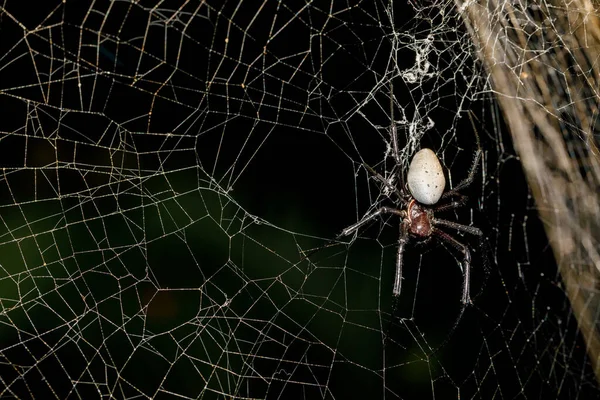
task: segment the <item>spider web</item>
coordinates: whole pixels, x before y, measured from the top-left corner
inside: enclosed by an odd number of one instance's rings
[[[488,72],[476,59],[476,49],[453,2],[371,2],[253,2],[123,1],[86,3],[70,1],[4,2],[0,9],[0,94],[2,99],[0,205],[0,394],[20,398],[539,398],[543,396],[573,398],[598,395],[597,382],[534,202],[493,94]],[[447,231],[473,251],[471,305],[461,308],[461,255],[438,242],[409,246],[404,256],[403,289],[396,309],[391,302],[399,221],[391,217],[375,221],[352,238],[334,239],[341,231],[392,198],[373,178],[366,165],[389,179],[406,167],[417,149],[430,146],[439,155],[451,188],[466,177],[475,152],[477,131],[484,156],[474,183],[462,193],[469,196],[466,206],[443,215],[447,219],[482,229],[483,245],[469,235]],[[402,165],[391,159],[390,124],[396,120]]]

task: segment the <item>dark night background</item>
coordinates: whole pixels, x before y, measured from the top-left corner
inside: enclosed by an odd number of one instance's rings
[[[391,326],[392,290],[398,225],[394,218],[369,225],[355,241],[329,245],[339,232],[362,217],[380,192],[360,166],[363,161],[383,172],[388,124],[392,25],[385,13],[386,3],[363,2],[328,16],[328,2],[299,12],[303,4],[236,2],[214,5],[167,1],[152,11],[153,2],[4,2],[0,13],[0,99],[1,103],[0,262],[0,390],[3,396],[23,398],[109,397],[270,398],[574,398],[597,394],[596,383],[559,280],[549,245],[493,98],[470,99],[469,74],[486,74],[470,59],[457,74],[457,59],[468,57],[458,21],[449,19],[418,20],[410,6],[395,4],[394,30],[421,38],[436,32],[431,60],[437,77],[418,86],[394,79],[394,96],[409,116],[425,110],[436,126],[424,135],[421,146],[441,150],[454,184],[466,176],[475,148],[473,128],[466,113],[456,121],[459,104],[473,112],[485,157],[465,207],[443,217],[480,227],[487,238],[482,248],[473,237],[454,235],[474,249],[472,292],[474,304],[466,309],[458,324],[462,278],[456,253],[436,243],[407,248],[403,289]],[[398,70],[414,65],[414,50],[399,45]],[[406,145],[407,130],[399,129],[400,145]]]

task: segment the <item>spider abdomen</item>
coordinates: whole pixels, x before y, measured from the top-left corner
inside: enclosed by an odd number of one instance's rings
[[[437,156],[431,149],[424,148],[414,155],[408,170],[407,179],[408,187],[413,197],[419,202],[423,204],[430,205],[437,203],[444,191],[446,182],[441,164]]]
[[[414,200],[409,203],[408,210],[408,218],[410,223],[409,228],[409,232],[413,235],[420,239],[424,239],[430,236],[432,232],[432,224],[430,212],[426,209],[421,206],[417,201]]]

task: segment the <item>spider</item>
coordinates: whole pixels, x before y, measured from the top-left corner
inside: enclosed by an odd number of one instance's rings
[[[396,215],[401,218],[396,261],[396,269],[393,290],[393,295],[396,300],[401,293],[403,253],[408,242],[413,239],[424,244],[434,238],[445,242],[461,252],[464,257],[462,265],[464,278],[463,283],[462,304],[471,303],[470,294],[470,275],[471,253],[468,246],[462,243],[449,234],[438,228],[446,227],[481,237],[483,232],[476,227],[465,225],[435,217],[435,213],[455,209],[464,205],[468,198],[458,192],[471,184],[475,176],[481,156],[478,137],[477,142],[478,148],[475,153],[474,160],[467,177],[452,189],[444,192],[446,182],[441,164],[435,153],[430,148],[423,148],[415,154],[409,166],[407,174],[407,186],[403,185],[404,180],[401,168],[401,160],[399,155],[396,128],[392,113],[392,120],[390,130],[392,153],[396,163],[396,177],[400,187],[395,186],[372,169],[367,167],[371,173],[379,181],[397,196],[396,208],[384,206],[371,213],[366,215],[360,220],[342,231],[339,237],[348,236],[367,223],[380,216],[387,214]],[[451,200],[447,202],[439,202],[447,199]]]

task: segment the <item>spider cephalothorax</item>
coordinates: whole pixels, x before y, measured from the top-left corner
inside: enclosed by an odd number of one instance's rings
[[[420,239],[426,239],[430,237],[432,233],[432,221],[433,213],[428,209],[422,206],[415,200],[411,200],[407,208],[407,215],[406,219],[408,220],[409,228],[409,233]]]
[[[375,171],[371,171],[377,180],[398,196],[396,207],[380,207],[375,211],[366,215],[360,220],[342,231],[341,236],[346,236],[354,232],[366,223],[383,214],[392,214],[401,217],[396,264],[396,271],[393,290],[393,295],[398,296],[401,290],[403,253],[406,245],[411,238],[421,242],[436,237],[463,253],[463,272],[464,276],[462,302],[470,304],[470,271],[471,255],[468,247],[438,227],[446,227],[478,236],[482,235],[481,229],[434,217],[435,213],[458,208],[466,203],[467,197],[458,192],[462,189],[468,187],[474,179],[481,156],[481,149],[477,149],[473,163],[467,177],[451,190],[444,192],[445,186],[445,179],[442,167],[437,156],[432,150],[425,148],[416,153],[412,160],[407,173],[407,186],[403,185],[404,179],[402,170],[397,168],[396,182],[401,182],[397,188]],[[392,118],[392,126],[390,130],[393,154],[398,167],[402,165],[399,157],[395,125]]]

